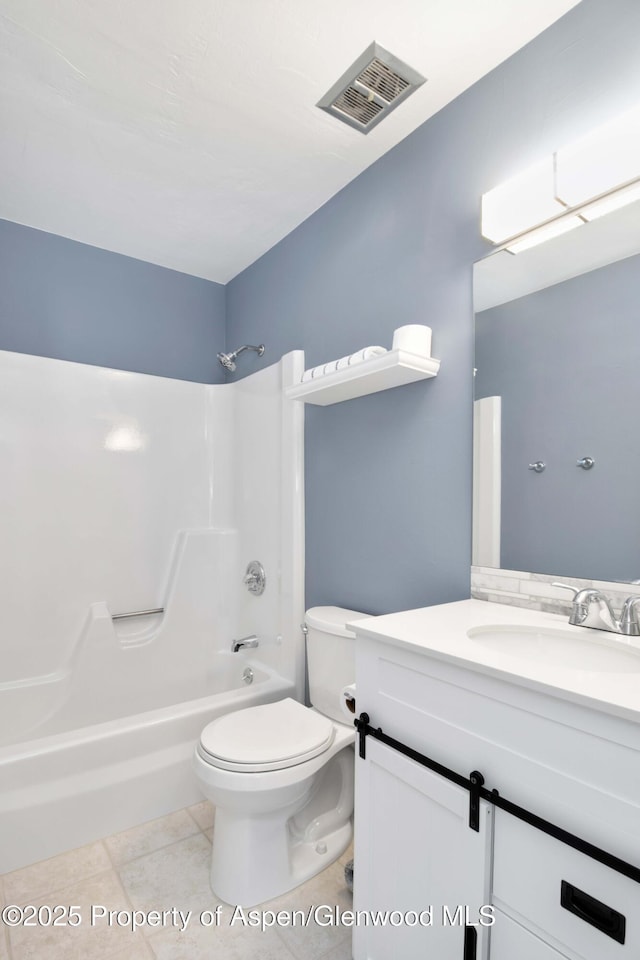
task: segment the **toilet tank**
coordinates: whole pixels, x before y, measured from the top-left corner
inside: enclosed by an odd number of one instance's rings
[[[344,723],[345,718],[341,711],[341,693],[344,686],[355,682],[355,634],[345,626],[348,622],[369,616],[360,612],[333,606],[323,606],[309,609],[304,616],[307,629],[307,656],[309,695],[311,704],[318,711],[331,719]]]

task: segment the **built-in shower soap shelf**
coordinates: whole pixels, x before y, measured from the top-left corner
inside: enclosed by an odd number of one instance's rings
[[[429,357],[425,357],[399,350],[391,350],[385,354],[358,363],[346,368],[323,375],[315,379],[287,387],[285,394],[288,399],[293,399],[317,405],[329,405],[425,379],[434,378],[438,373],[441,361]]]

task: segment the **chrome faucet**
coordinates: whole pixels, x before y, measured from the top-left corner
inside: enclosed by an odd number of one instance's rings
[[[624,602],[620,619],[616,619],[609,601],[599,590],[591,588],[578,589],[570,585],[558,582],[553,582],[552,586],[570,590],[573,594],[573,601],[569,620],[570,624],[601,630],[631,637],[640,637],[640,619],[637,608],[640,604],[640,596],[633,595],[628,597]]]
[[[634,595],[628,597],[625,601],[623,606],[619,623],[621,633],[626,636],[636,637],[640,635],[640,617],[638,613],[638,606],[640,603],[640,596]]]
[[[253,648],[258,647],[259,643],[258,637],[255,635],[249,635],[249,636],[236,640],[232,640],[231,649],[234,653],[246,648]]]

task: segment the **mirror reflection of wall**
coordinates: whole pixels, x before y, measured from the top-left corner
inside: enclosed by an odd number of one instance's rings
[[[502,402],[501,566],[509,569],[539,571],[559,570],[578,577],[612,580],[634,579],[640,576],[640,438],[637,431],[640,408],[640,255],[490,309],[476,315],[476,397],[501,396]],[[578,468],[575,461],[588,455],[596,462],[591,470]],[[541,473],[529,469],[527,465],[542,460],[547,468]]]
[[[640,579],[640,441],[637,435],[637,418],[640,411],[640,254],[609,263],[605,244],[601,259],[606,265],[591,269],[593,259],[587,258],[588,272],[576,276],[575,262],[565,269],[570,278],[556,282],[564,267],[550,251],[543,255],[554,263],[549,287],[539,275],[529,282],[500,287],[498,257],[505,257],[505,273],[527,275],[522,260],[516,267],[513,255],[498,254],[485,270],[485,281],[476,279],[476,301],[484,308],[476,313],[476,359],[475,398],[501,397],[500,568],[594,579],[626,581]],[[505,290],[526,291],[527,283],[534,291],[505,301]],[[577,460],[591,456],[595,462],[590,471],[577,467]],[[539,460],[547,465],[541,473],[528,468]],[[636,204],[637,233],[640,237],[640,204]],[[561,249],[568,250],[569,238],[565,236]]]

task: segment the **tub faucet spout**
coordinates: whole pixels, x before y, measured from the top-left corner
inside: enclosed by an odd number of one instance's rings
[[[250,635],[246,637],[232,641],[231,648],[232,652],[237,652],[245,648],[253,648],[258,647],[259,641],[256,635]]]

